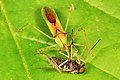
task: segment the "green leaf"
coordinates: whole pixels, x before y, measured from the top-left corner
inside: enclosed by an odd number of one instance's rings
[[[1,9],[0,14],[0,36],[1,34],[0,41],[0,79],[5,80],[27,80],[61,80],[79,80],[77,79],[84,80],[119,80],[120,78],[120,57],[119,59],[120,53],[120,26],[119,7],[120,5],[118,0],[111,1],[99,0],[84,0],[86,1],[80,0],[28,0],[30,1],[24,0],[0,0],[0,5]],[[89,55],[89,63],[85,66],[87,66],[86,72],[82,74],[74,74],[66,73],[64,72],[60,73],[53,69],[51,65],[42,56],[38,55],[35,56],[37,50],[44,47],[49,46],[38,42],[41,41],[44,43],[47,42],[52,42],[50,43],[55,44],[54,40],[50,40],[45,36],[36,31],[31,27],[30,26],[25,28],[22,32],[14,32],[18,29],[24,26],[28,23],[30,23],[38,28],[47,34],[51,36],[51,34],[41,14],[41,8],[45,6],[49,6],[55,10],[61,23],[64,29],[65,26],[68,13],[70,4],[74,4],[75,9],[72,13],[70,19],[67,31],[69,35],[71,31],[72,28],[76,33],[78,29],[82,27],[86,29],[85,30],[91,46],[92,47],[98,39],[102,39],[92,51],[94,55],[93,57]],[[84,44],[86,43],[83,37],[84,37],[82,33],[80,33],[75,40],[75,42],[80,44]],[[50,55],[58,54],[57,53],[49,51],[47,52]],[[88,50],[86,50],[85,54],[88,54]],[[100,6],[101,3],[105,5]],[[85,59],[85,55],[84,54],[83,59]],[[40,41],[36,41],[35,42],[36,39]]]
[[[120,3],[119,5],[120,1],[118,0],[113,0],[115,1],[111,0],[107,1],[108,0],[83,0],[89,3],[90,5],[94,6],[99,9],[106,13],[119,19],[120,19],[120,14],[119,16],[120,12]]]

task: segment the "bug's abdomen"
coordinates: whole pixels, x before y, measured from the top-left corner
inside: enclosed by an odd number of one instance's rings
[[[44,7],[44,9],[45,15],[47,19],[50,23],[54,23],[55,25],[56,21],[56,17],[53,11],[47,7]]]

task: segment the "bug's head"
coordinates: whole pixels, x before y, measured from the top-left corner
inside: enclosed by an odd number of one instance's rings
[[[84,73],[86,69],[85,64],[83,64],[79,67],[78,72],[79,73]]]

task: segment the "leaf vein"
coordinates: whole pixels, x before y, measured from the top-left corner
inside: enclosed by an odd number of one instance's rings
[[[1,11],[2,11],[5,17],[7,23],[10,31],[11,33],[17,48],[21,58],[24,66],[27,73],[27,76],[29,80],[32,80],[30,73],[28,69],[28,67],[25,59],[22,53],[21,49],[17,40],[16,37],[14,30],[13,31],[12,26],[10,20],[8,18],[5,10],[1,0],[0,1]]]

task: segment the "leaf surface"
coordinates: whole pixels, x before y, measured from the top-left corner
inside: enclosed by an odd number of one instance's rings
[[[120,53],[120,27],[119,8],[120,4],[118,4],[119,0],[110,1],[100,0],[87,0],[83,1],[83,0],[33,0],[25,1],[27,0],[19,0],[21,1],[15,0],[2,0],[0,3],[1,10],[0,13],[0,36],[1,34],[0,41],[0,79],[5,80],[10,80],[8,79],[17,80],[15,79],[22,80],[48,80],[46,79],[53,80],[79,80],[77,79],[86,80],[119,80],[120,78],[120,57],[119,59]],[[78,29],[82,27],[85,28],[86,33],[89,40],[90,45],[93,46],[98,39],[102,39],[92,51],[94,55],[93,57],[89,55],[89,63],[87,64],[87,68],[85,73],[81,74],[71,74],[63,72],[64,73],[59,73],[55,70],[52,67],[42,56],[38,55],[35,56],[37,50],[45,47],[49,45],[43,44],[44,43],[48,42],[46,43],[52,42],[50,43],[55,44],[54,40],[50,40],[45,36],[36,31],[31,27],[30,26],[25,28],[22,32],[16,32],[16,30],[24,26],[28,23],[30,23],[47,34],[51,36],[51,34],[41,14],[41,8],[45,6],[51,7],[51,8],[55,9],[56,12],[58,16],[63,27],[64,28],[65,26],[68,13],[70,4],[74,4],[75,9],[72,13],[70,17],[69,25],[68,26],[67,33],[70,34],[72,28],[76,34]],[[84,44],[86,43],[81,32],[74,41],[79,44]],[[46,52],[50,55],[58,54],[54,52],[50,51]],[[88,54],[87,50],[84,54]],[[99,4],[103,4],[102,6]],[[41,42],[43,43],[39,43],[39,41]],[[85,56],[83,56],[84,60]],[[21,34],[18,36],[16,35]]]

